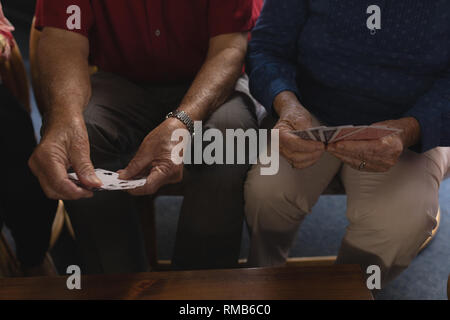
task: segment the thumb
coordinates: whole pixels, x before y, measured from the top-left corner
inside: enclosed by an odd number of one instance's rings
[[[326,150],[330,152],[336,151],[336,143],[330,143],[332,144],[328,144],[326,147]]]
[[[93,165],[90,159],[90,155],[89,151],[85,152],[76,152],[72,155],[71,160],[71,164],[82,184],[89,187],[101,187],[102,183],[100,179],[96,176]]]
[[[151,189],[151,194],[153,194],[157,192],[160,188],[168,182],[168,177],[166,173],[161,170],[157,167],[155,167],[150,174],[147,179],[147,183],[148,185],[152,190]]]
[[[131,160],[127,167],[123,170],[119,171],[119,179],[127,180],[131,179],[135,177],[147,168],[150,164],[150,160],[149,158],[145,158],[141,156],[140,152],[138,152],[135,157]]]
[[[136,196],[151,195],[157,193],[160,188],[164,185],[168,183],[168,174],[166,173],[158,167],[154,167],[151,171],[149,176],[147,177],[147,181],[145,186],[134,190],[130,190],[129,193]]]

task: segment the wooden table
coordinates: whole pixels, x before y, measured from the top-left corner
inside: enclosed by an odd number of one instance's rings
[[[366,287],[362,272],[359,266],[347,265],[336,265],[319,267],[297,267],[200,271],[178,272],[158,272],[123,275],[103,275],[83,276],[81,282],[82,289],[69,291],[66,286],[67,277],[45,278],[16,278],[0,279],[0,299],[136,299],[201,300],[266,300],[335,299],[372,299],[372,295]]]

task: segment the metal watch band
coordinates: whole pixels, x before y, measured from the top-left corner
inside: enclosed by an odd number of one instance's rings
[[[187,113],[183,111],[181,111],[175,110],[177,111],[170,112],[166,117],[166,119],[173,118],[175,118],[182,122],[187,128],[191,134],[192,135],[194,135],[194,123]]]

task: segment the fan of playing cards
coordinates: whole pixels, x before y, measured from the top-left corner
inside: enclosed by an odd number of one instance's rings
[[[119,174],[118,173],[101,169],[96,169],[95,172],[97,176],[103,184],[103,186],[99,188],[91,191],[104,191],[129,190],[144,186],[146,183],[146,179],[130,180],[122,180],[118,178]],[[81,187],[86,188],[79,180],[76,173],[70,173],[69,178],[76,184]]]
[[[294,134],[305,140],[321,141],[326,144],[334,143],[340,141],[376,140],[394,134],[402,132],[402,130],[383,126],[349,126],[329,127],[321,126],[302,131],[295,131]]]

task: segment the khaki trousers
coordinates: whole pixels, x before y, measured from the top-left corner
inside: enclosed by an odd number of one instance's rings
[[[370,265],[378,265],[382,272],[382,283],[392,279],[408,266],[432,231],[435,226],[439,203],[438,196],[440,184],[448,167],[449,148],[437,148],[423,154],[405,151],[396,166],[386,173],[372,173],[354,170],[327,152],[314,166],[304,169],[293,169],[284,158],[280,156],[280,170],[276,176],[261,176],[259,165],[254,166],[249,173],[245,186],[246,216],[251,232],[251,247],[249,255],[250,266],[271,266],[284,264],[301,223],[335,176],[339,175],[347,194],[347,216],[349,223],[337,259],[337,263],[360,264],[364,269]]]

